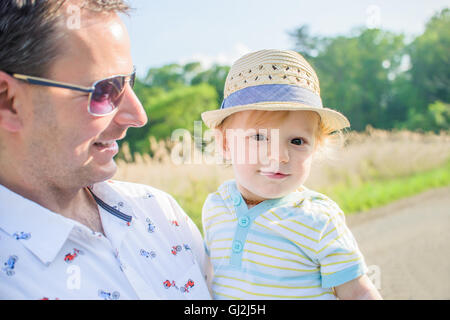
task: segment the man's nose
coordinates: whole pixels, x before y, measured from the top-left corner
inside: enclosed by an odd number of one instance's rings
[[[118,109],[114,119],[115,122],[122,127],[141,127],[145,125],[148,120],[147,115],[141,103],[132,88],[128,85],[127,85],[123,94],[124,95],[119,105],[118,104]]]

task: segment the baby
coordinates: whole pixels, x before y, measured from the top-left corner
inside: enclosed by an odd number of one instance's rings
[[[316,73],[302,56],[293,51],[263,50],[245,55],[234,63],[226,79],[223,102],[220,109],[202,113],[202,119],[209,128],[216,129],[216,140],[224,158],[231,163],[236,178],[222,184],[217,191],[208,196],[203,208],[202,217],[206,247],[214,269],[212,288],[214,299],[346,299],[382,299],[366,274],[367,268],[353,236],[345,223],[344,214],[336,203],[324,195],[309,189],[303,185],[308,177],[312,161],[342,129],[350,125],[345,116],[338,112],[322,106],[318,79]]]

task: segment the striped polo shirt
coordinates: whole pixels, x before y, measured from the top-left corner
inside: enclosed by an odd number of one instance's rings
[[[203,207],[202,218],[206,248],[214,268],[212,287],[214,299],[335,299],[331,288],[352,280],[367,272],[367,268],[353,236],[345,223],[344,214],[337,204],[324,195],[304,187],[282,198],[266,200],[249,209],[238,190],[234,180],[229,180],[222,184],[216,192],[209,194]]]

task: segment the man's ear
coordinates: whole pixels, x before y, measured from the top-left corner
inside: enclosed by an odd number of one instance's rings
[[[22,119],[17,111],[17,107],[20,103],[20,99],[18,97],[20,90],[19,84],[17,80],[12,77],[4,72],[0,71],[0,128],[7,131],[11,132],[15,132],[19,131],[22,127]]]

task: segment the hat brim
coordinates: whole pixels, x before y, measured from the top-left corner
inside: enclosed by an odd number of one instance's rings
[[[202,119],[207,127],[211,129],[215,128],[227,117],[237,112],[249,110],[278,111],[313,111],[318,113],[322,121],[325,125],[333,130],[340,130],[350,126],[348,119],[342,114],[332,109],[324,108],[312,107],[304,104],[292,102],[265,102],[263,103],[258,103],[232,107],[224,109],[215,110],[203,112],[201,115]]]

